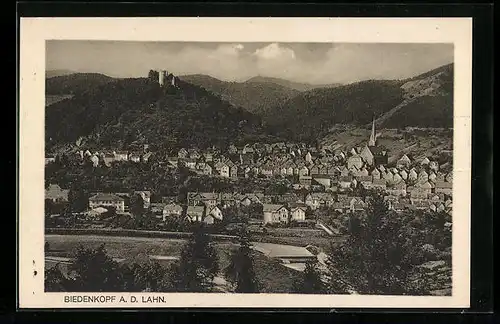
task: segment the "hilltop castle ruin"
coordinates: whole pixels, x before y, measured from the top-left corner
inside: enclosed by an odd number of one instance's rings
[[[158,82],[162,87],[166,87],[170,86],[175,87],[176,85],[176,77],[172,74],[165,70],[162,70],[158,71],[154,71],[158,73]]]

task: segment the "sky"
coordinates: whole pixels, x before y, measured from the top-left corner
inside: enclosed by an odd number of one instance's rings
[[[91,41],[53,40],[46,43],[46,70],[69,70],[77,72],[94,72],[101,73],[114,77],[145,77],[151,69],[166,70],[178,76],[192,74],[205,74],[226,81],[234,81],[241,82],[255,76],[275,77],[297,82],[315,84],[348,83],[371,79],[402,79],[414,76],[453,62],[453,44],[439,44],[321,43],[233,43],[157,42]]]

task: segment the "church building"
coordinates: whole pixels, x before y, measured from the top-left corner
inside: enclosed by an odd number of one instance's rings
[[[368,140],[368,145],[365,145],[360,154],[366,164],[370,166],[387,165],[388,161],[388,156],[386,148],[377,145],[377,138],[375,130],[375,119],[373,119],[371,132],[369,142]]]

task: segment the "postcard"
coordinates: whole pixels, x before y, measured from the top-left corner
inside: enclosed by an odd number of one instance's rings
[[[180,308],[213,307],[300,308],[467,308],[470,304],[470,236],[472,68],[472,18],[56,18],[20,18],[18,278],[19,308]]]

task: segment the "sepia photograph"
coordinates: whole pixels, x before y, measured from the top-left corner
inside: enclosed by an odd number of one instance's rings
[[[467,226],[470,215],[464,207],[457,217],[456,199],[468,206],[469,197],[456,196],[457,174],[465,180],[467,160],[457,164],[457,140],[465,160],[469,157],[467,131],[457,137],[457,65],[464,62],[453,41],[350,41],[268,41],[249,41],[242,37],[240,41],[85,39],[44,39],[43,79],[43,133],[36,133],[43,148],[44,164],[39,163],[43,180],[43,204],[37,203],[41,237],[36,247],[43,256],[41,294],[63,293],[66,304],[119,302],[120,293],[129,293],[127,301],[167,308],[176,293],[240,296],[272,295],[279,299],[307,296],[376,296],[453,297],[458,282],[456,275],[455,239],[468,241],[468,227],[461,238],[454,234],[457,219]],[[470,119],[470,111],[462,110],[458,116]]]

